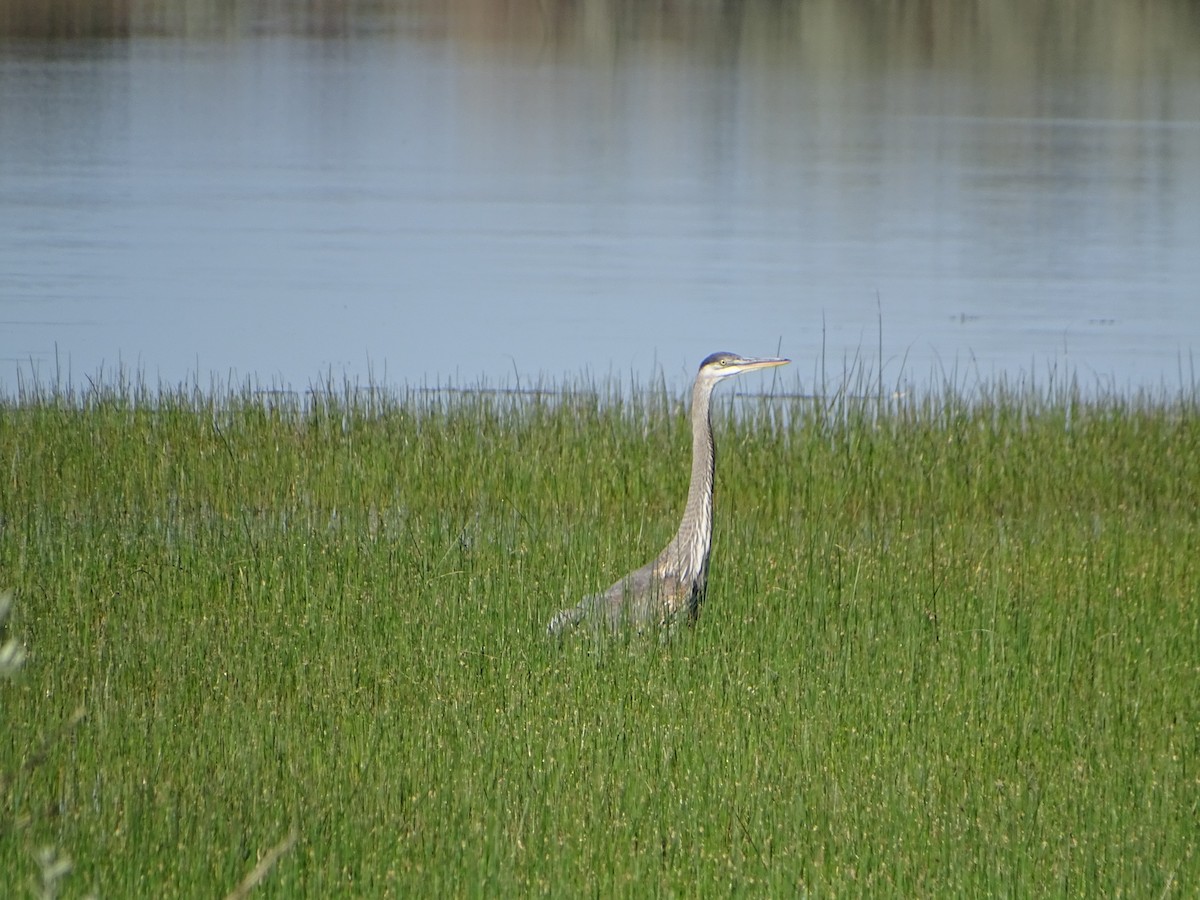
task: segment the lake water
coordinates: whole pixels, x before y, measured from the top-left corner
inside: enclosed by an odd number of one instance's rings
[[[914,10],[833,1],[802,4],[737,3],[652,13],[625,4],[376,4],[370,17],[285,3],[220,19],[210,10],[190,20],[180,4],[149,4],[154,14],[71,38],[7,19],[0,49],[0,392],[13,393],[20,378],[84,380],[123,365],[158,383],[242,381],[301,389],[326,377],[393,384],[508,384],[587,377],[682,384],[710,350],[792,356],[801,390],[858,358],[899,386],[1074,372],[1085,385],[1121,390],[1197,383],[1200,346],[1200,17],[1190,3],[1087,5],[1004,4],[1004,10],[933,3]]]

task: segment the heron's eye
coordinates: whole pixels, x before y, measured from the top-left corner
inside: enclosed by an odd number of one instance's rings
[[[724,367],[727,367],[732,362],[728,359],[721,359],[720,361],[720,365]]]

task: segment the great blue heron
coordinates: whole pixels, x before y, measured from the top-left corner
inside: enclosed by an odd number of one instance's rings
[[[655,559],[619,580],[605,592],[587,597],[578,605],[562,610],[552,618],[547,628],[549,635],[558,635],[583,622],[614,631],[625,625],[639,630],[651,625],[670,625],[684,609],[690,621],[694,621],[705,593],[711,544],[715,455],[710,416],[710,398],[717,383],[728,377],[749,371],[786,364],[791,360],[780,358],[749,358],[726,352],[716,352],[705,358],[701,364],[692,389],[693,462],[688,495],[681,523],[675,536]]]

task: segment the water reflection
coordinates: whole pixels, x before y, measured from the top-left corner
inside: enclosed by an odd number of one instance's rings
[[[11,1],[0,13],[5,42],[0,69],[0,358],[48,366],[58,350],[80,375],[119,358],[173,382],[195,367],[302,383],[330,367],[402,380],[590,372],[647,375],[658,364],[682,384],[699,358],[716,348],[834,360],[879,346],[891,377],[965,365],[986,374],[1057,363],[1124,382],[1177,382],[1200,338],[1200,261],[1200,26],[1194,4],[887,5],[837,2],[778,4],[509,3],[88,4]]]

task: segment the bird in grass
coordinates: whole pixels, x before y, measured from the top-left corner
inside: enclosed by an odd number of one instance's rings
[[[547,625],[547,633],[555,637],[583,624],[615,632],[626,625],[639,631],[651,626],[670,626],[683,612],[694,623],[705,594],[711,545],[715,456],[709,406],[713,390],[720,381],[742,373],[790,363],[786,358],[750,358],[727,352],[716,352],[703,359],[692,389],[693,460],[690,485],[681,523],[675,536],[655,559],[620,579],[604,592],[584,598],[578,605],[562,610]]]

